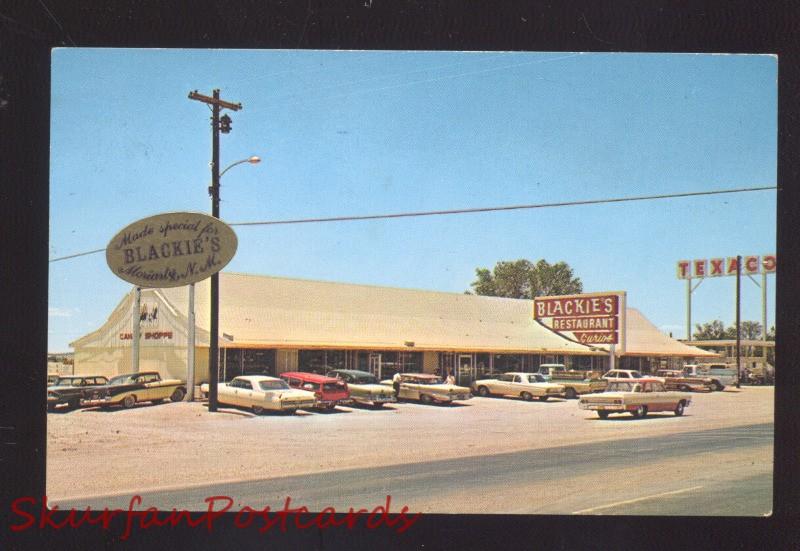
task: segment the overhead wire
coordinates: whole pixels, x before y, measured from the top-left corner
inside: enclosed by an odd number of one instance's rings
[[[227,223],[231,226],[257,226],[319,223],[404,218],[506,211],[602,204],[631,202],[729,194],[773,190],[777,190],[778,186],[755,187],[652,195],[599,199],[503,206],[454,209],[430,211],[421,211],[379,214],[326,217]],[[102,252],[106,249],[94,250],[51,259],[48,262],[55,262]]]

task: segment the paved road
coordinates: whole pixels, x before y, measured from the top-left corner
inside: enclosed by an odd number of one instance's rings
[[[330,505],[346,511],[348,507],[373,509],[392,495],[392,512],[407,504],[412,511],[468,513],[577,514],[739,515],[760,516],[772,511],[772,462],[773,424],[768,423],[654,437],[630,439],[394,466],[342,470],[326,473],[142,493],[143,507],[206,509],[205,497],[216,495],[230,495],[236,502],[233,511],[243,506],[281,508],[289,495],[294,506],[304,505],[318,511]],[[56,501],[60,507],[127,508],[130,495]]]

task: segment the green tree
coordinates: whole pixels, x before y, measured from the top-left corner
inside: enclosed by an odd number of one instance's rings
[[[475,294],[487,296],[497,296],[511,298],[524,298],[529,299],[540,296],[564,295],[581,293],[583,289],[582,283],[579,278],[575,277],[572,269],[563,261],[552,264],[542,259],[534,263],[525,259],[520,259],[515,261],[498,261],[492,271],[486,268],[476,268],[476,274],[477,278],[471,285]]]
[[[723,322],[720,320],[712,320],[714,321],[703,324],[696,324],[696,328],[692,339],[699,340],[719,340],[727,338],[729,337]]]

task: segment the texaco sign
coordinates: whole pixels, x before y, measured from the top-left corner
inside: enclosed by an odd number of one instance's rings
[[[161,288],[183,286],[203,280],[220,271],[234,256],[238,243],[236,235],[228,225],[216,218],[201,213],[183,212],[172,212],[152,216],[133,223],[121,230],[109,243],[106,249],[107,262],[112,271],[120,278],[140,287]]]
[[[602,292],[585,294],[542,297],[534,297],[534,318],[555,331],[586,345],[601,344],[612,344],[619,345],[618,352],[624,352],[625,336],[625,292]]]

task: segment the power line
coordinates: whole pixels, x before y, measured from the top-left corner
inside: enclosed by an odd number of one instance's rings
[[[368,215],[298,219],[271,221],[228,223],[231,226],[276,225],[327,222],[350,221],[399,218],[472,213],[559,207],[627,202],[711,195],[738,193],[778,189],[775,185],[766,187],[744,188],[737,189],[682,193],[605,199],[507,206],[430,211]]]
[[[757,187],[682,193],[627,197],[563,202],[475,208],[381,214],[279,220],[267,221],[228,223],[231,226],[285,225],[294,224],[353,221],[447,215],[545,208],[630,202],[679,198],[739,193],[772,190],[778,190],[777,186]],[[52,259],[48,262],[54,262],[102,252],[106,249],[97,249],[89,251]]]

